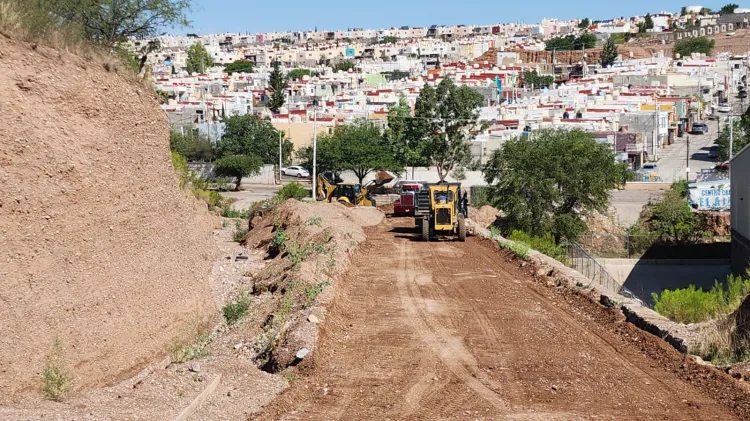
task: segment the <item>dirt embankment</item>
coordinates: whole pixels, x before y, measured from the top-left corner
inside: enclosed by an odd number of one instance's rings
[[[215,251],[210,235],[215,223],[204,208],[180,190],[170,162],[168,124],[150,89],[106,71],[101,63],[86,61],[65,53],[0,38],[0,114],[4,115],[0,131],[0,277],[2,284],[0,291],[0,406],[40,400],[41,372],[56,339],[62,345],[61,357],[76,390],[115,382],[164,354],[167,347],[184,333],[184,323],[213,313],[214,307],[206,279]]]

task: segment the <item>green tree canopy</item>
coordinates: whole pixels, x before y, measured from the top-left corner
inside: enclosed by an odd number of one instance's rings
[[[583,18],[579,23],[578,27],[581,29],[585,29],[592,25],[589,19],[590,18]]]
[[[617,45],[615,43],[614,39],[610,37],[605,43],[601,52],[600,59],[602,67],[607,67],[615,63],[617,59],[619,54]]]
[[[694,53],[700,53],[710,55],[715,45],[715,40],[704,37],[694,37],[685,39],[676,43],[674,47],[674,52],[678,54],[682,57],[688,56]]]
[[[284,91],[287,84],[287,80],[280,68],[280,64],[278,61],[274,61],[273,65],[273,69],[270,75],[269,82],[269,86],[268,90],[272,93],[268,103],[268,107],[274,114],[278,114],[280,108],[285,104],[285,98]]]
[[[185,157],[190,161],[210,161],[214,159],[215,153],[212,143],[207,137],[193,133],[192,131],[187,134],[183,134],[173,131],[170,135],[170,149]]]
[[[724,6],[720,9],[719,14],[723,15],[728,14],[732,14],[738,7],[739,9],[739,5],[732,3],[731,3]]]
[[[741,118],[734,118],[732,123],[731,138],[732,138],[731,145],[733,153],[733,156],[748,144],[750,123],[745,115]],[[720,135],[715,142],[719,147],[719,158],[722,162],[728,160],[730,156],[730,130],[729,121],[727,121],[724,126]]]
[[[254,66],[252,62],[245,60],[239,60],[228,64],[225,68],[225,72],[229,74],[238,73],[252,73],[254,69]]]
[[[287,80],[300,80],[305,76],[309,76],[313,75],[313,71],[306,69],[297,68],[292,70],[287,73]]]
[[[648,31],[648,29],[653,29],[654,27],[654,23],[650,13],[648,13],[645,15],[644,22],[645,27]]]
[[[352,60],[344,60],[336,63],[331,66],[331,69],[335,72],[341,71],[346,72],[353,70],[356,68],[356,63]]]
[[[197,42],[190,46],[187,53],[186,68],[187,72],[191,74],[194,73],[204,73],[206,69],[210,68],[213,64],[213,60],[203,45]]]
[[[367,122],[359,122],[352,124],[342,124],[337,126],[331,134],[324,134],[318,137],[317,144],[317,169],[318,173],[330,171],[338,175],[341,171],[348,170],[354,172],[361,185],[369,173],[382,169],[389,170],[400,170],[401,168],[394,155],[383,139],[382,135],[377,127]],[[307,147],[300,150],[297,156],[304,161],[306,166],[312,167],[312,147]]]
[[[538,89],[550,87],[554,82],[554,76],[550,75],[539,75],[536,70],[524,72],[523,82],[523,86],[529,88],[533,87]]]
[[[56,27],[63,27],[80,33],[84,38],[111,48],[131,38],[142,38],[158,35],[163,28],[185,26],[189,24],[186,16],[191,4],[191,0],[10,0],[21,5],[24,16],[34,23],[34,32],[44,32]]]
[[[383,135],[385,141],[389,146],[392,153],[400,167],[412,167],[412,179],[415,167],[428,167],[430,163],[429,157],[425,155],[426,143],[423,137],[408,132],[409,128],[415,126],[410,124],[410,109],[405,96],[400,96],[398,104],[389,110],[387,128]]]
[[[394,36],[385,36],[380,42],[380,44],[394,44],[398,42],[398,38]]]
[[[410,77],[410,73],[406,71],[396,70],[393,71],[381,72],[386,78],[387,80],[392,81],[405,79]]]
[[[484,101],[483,95],[467,86],[456,86],[451,78],[444,78],[435,89],[426,84],[422,89],[415,105],[415,117],[408,120],[407,134],[415,144],[423,144],[425,156],[429,158],[430,164],[436,167],[440,180],[444,180],[451,171],[459,167],[467,165],[471,161],[470,145],[477,132],[482,130],[486,127],[478,121],[478,111]]]
[[[261,159],[254,155],[228,155],[217,160],[214,165],[214,171],[217,176],[226,177],[232,177],[236,179],[236,183],[235,190],[239,190],[242,177],[259,174],[263,163]]]
[[[226,126],[223,137],[217,143],[217,148],[220,156],[235,155],[254,155],[259,157],[263,163],[272,164],[277,164],[279,160],[278,152],[280,132],[274,128],[270,120],[260,118],[254,115],[232,115],[225,120]],[[283,137],[282,146],[282,156],[284,165],[290,163],[294,144],[289,140]]]
[[[584,48],[589,49],[594,48],[596,45],[597,39],[595,35],[586,31],[578,37],[571,35],[551,38],[545,42],[545,50],[550,51],[556,50],[556,51],[579,50]]]
[[[490,196],[492,204],[505,213],[503,230],[507,233],[518,230],[534,235],[542,236],[552,234],[558,244],[563,237],[573,241],[587,228],[581,217],[596,211],[603,212],[607,208],[610,190],[622,184],[626,169],[624,165],[615,162],[615,156],[608,145],[596,142],[592,135],[580,130],[547,129],[508,141],[499,149],[494,151],[484,170],[485,180],[491,185]]]
[[[685,197],[681,195],[675,188],[666,191],[661,201],[656,204],[652,207],[652,215],[648,223],[650,230],[659,234],[661,239],[677,242],[685,242],[690,241],[695,238],[698,232],[698,221],[695,214],[692,211]]]

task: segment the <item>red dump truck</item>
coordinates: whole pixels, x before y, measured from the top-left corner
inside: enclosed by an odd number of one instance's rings
[[[394,215],[414,216],[416,200],[416,193],[420,191],[423,187],[423,183],[421,182],[401,181],[397,187],[400,192],[399,197],[394,203]]]

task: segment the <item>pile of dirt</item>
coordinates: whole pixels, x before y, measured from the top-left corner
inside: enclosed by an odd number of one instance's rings
[[[0,294],[0,387],[3,391],[0,406],[36,402],[41,398],[42,371],[56,341],[60,346],[59,357],[72,380],[73,391],[116,382],[154,360],[162,358],[169,345],[185,334],[184,323],[213,314],[215,309],[206,279],[216,249],[210,237],[216,221],[193,199],[180,190],[169,156],[169,125],[150,89],[105,70],[102,64],[57,51],[0,38],[0,112],[4,116],[0,144],[0,274],[4,284]]]
[[[617,211],[614,207],[610,207],[605,214],[596,212],[587,218],[586,222],[589,233],[597,235],[607,234],[622,235],[626,234],[625,230],[617,224],[616,219],[617,215]]]
[[[493,224],[500,215],[500,211],[489,205],[485,205],[478,209],[469,207],[469,219],[473,222],[479,227],[486,228]]]
[[[711,236],[718,236],[722,237],[730,235],[731,229],[731,216],[730,212],[723,212],[705,211],[696,213],[699,221],[699,226]]]
[[[249,248],[265,250],[268,263],[260,272],[247,274],[252,278],[251,294],[259,299],[255,302],[260,305],[269,299],[275,302],[262,323],[262,333],[254,339],[252,358],[264,371],[276,373],[298,363],[306,351],[314,351],[318,336],[317,325],[324,317],[326,304],[331,296],[328,292],[338,276],[348,270],[350,256],[366,238],[363,228],[380,224],[385,214],[373,207],[350,207],[337,203],[304,203],[290,199],[276,207],[268,210],[251,220],[251,229],[242,241]],[[313,319],[308,316],[313,313],[318,314]]]

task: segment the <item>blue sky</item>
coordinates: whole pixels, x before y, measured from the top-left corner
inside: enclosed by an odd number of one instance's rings
[[[194,0],[195,6],[189,17],[193,24],[192,29],[176,29],[171,32],[178,34],[192,32],[204,34],[226,32],[259,32],[312,29],[317,25],[319,30],[331,30],[358,27],[373,29],[395,26],[417,26],[467,24],[487,24],[518,21],[528,22],[538,22],[544,17],[554,17],[564,19],[583,17],[598,19],[658,12],[662,10],[679,11],[682,6],[687,5],[684,1],[668,0],[653,1],[639,0],[622,1],[600,0],[563,1],[557,0],[516,1],[510,0],[467,0],[459,1],[437,0],[383,0],[371,1],[341,0],[305,1],[293,0],[279,1],[257,0]],[[718,3],[703,3],[704,7],[719,8],[730,0]]]

